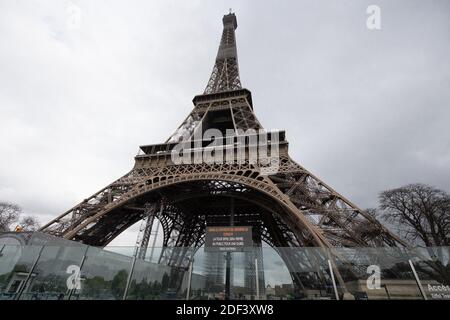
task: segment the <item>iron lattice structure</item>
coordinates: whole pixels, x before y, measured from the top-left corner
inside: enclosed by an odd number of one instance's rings
[[[229,222],[231,198],[233,202],[234,225],[253,225],[255,243],[265,242],[274,248],[311,246],[327,248],[365,246],[390,246],[405,245],[402,241],[379,222],[329,186],[319,178],[291,159],[288,153],[288,144],[282,130],[276,145],[279,149],[279,171],[273,174],[265,174],[267,163],[250,161],[249,156],[253,147],[247,141],[239,146],[244,152],[244,157],[223,163],[204,162],[189,164],[175,164],[171,158],[172,151],[183,137],[203,148],[209,144],[210,140],[194,141],[196,130],[215,128],[223,132],[228,129],[245,131],[249,129],[263,129],[254,112],[251,92],[240,85],[235,33],[237,23],[235,15],[231,13],[223,17],[223,32],[218,52],[210,79],[203,94],[193,97],[194,108],[182,124],[164,144],[140,146],[141,153],[135,157],[135,164],[130,172],[62,214],[41,228],[42,232],[96,246],[105,246],[127,228],[145,217],[151,223],[146,226],[145,234],[149,235],[154,218],[160,220],[164,235],[163,246],[160,262],[183,267],[187,266],[186,252],[190,248],[198,248],[203,244],[206,225],[225,225]],[[302,262],[291,255],[280,253],[296,283],[295,265]],[[227,138],[226,145],[230,148],[236,148],[240,138],[238,134]],[[267,132],[267,140],[271,141],[271,132]],[[148,239],[143,239],[146,247]],[[275,146],[270,143],[269,149]]]

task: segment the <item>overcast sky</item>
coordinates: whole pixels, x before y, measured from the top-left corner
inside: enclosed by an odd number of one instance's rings
[[[86,198],[130,170],[139,145],[164,142],[192,108],[192,98],[203,91],[211,72],[222,29],[222,16],[232,7],[238,18],[237,41],[242,85],[252,91],[255,111],[266,129],[285,129],[292,157],[337,190],[363,208],[376,206],[379,191],[420,181],[450,191],[450,1],[316,1],[184,1],[113,1],[109,0],[61,1],[0,0],[0,200],[20,204],[26,213],[36,215],[43,224]],[[381,7],[381,30],[368,30],[366,9],[371,3]],[[114,241],[115,245],[134,244],[136,232],[127,232]],[[76,8],[81,8],[81,21],[76,21]]]

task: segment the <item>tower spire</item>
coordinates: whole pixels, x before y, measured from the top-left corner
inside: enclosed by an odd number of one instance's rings
[[[205,89],[204,94],[207,94],[234,90],[242,88],[239,76],[236,42],[235,37],[235,30],[237,27],[237,20],[235,14],[230,12],[222,18],[223,24],[223,31],[219,48],[211,76]]]

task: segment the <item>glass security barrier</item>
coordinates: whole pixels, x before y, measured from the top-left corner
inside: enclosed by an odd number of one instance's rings
[[[34,245],[0,245],[0,299],[31,300],[73,300],[77,299],[104,300],[137,300],[164,299],[219,300],[230,299],[235,300],[354,299],[358,300],[393,299],[450,299],[450,247],[424,248],[336,248],[329,250],[317,248],[290,248],[252,247],[234,252],[209,251],[204,248],[149,248],[144,252],[138,252],[134,247],[114,247],[98,248],[70,242],[71,246],[65,243]]]
[[[416,248],[411,251],[411,259],[415,270],[419,279],[420,279],[421,289],[426,297],[426,299],[435,300],[450,300],[450,247],[429,247],[427,248]]]
[[[33,269],[43,248],[42,246],[37,246],[33,245],[29,246],[9,245],[3,245],[0,249],[0,299],[18,299],[24,291],[29,290],[31,284],[37,276]]]
[[[259,298],[262,299],[323,299],[328,300],[334,298],[333,284],[331,275],[329,269],[326,250],[318,248],[264,248],[262,252],[261,267],[264,272],[265,287],[263,292],[260,292]]]
[[[413,271],[410,264],[411,254],[410,250],[403,248],[381,247],[379,248],[336,248],[331,256],[335,266],[336,272],[336,280],[339,293],[343,298],[368,300],[381,299],[423,299],[420,291]]]
[[[89,247],[86,253],[84,261],[81,267],[80,281],[79,288],[75,288],[75,292],[72,294],[71,299],[90,299],[113,300],[122,300],[130,269],[131,258],[127,256],[122,255],[99,248]]]
[[[70,291],[68,287],[68,283],[74,276],[70,277],[76,269],[72,270],[71,266],[79,266],[85,253],[87,246],[42,246],[41,252],[32,272],[32,277],[28,280],[26,288],[18,298],[29,300],[49,300],[66,299]]]
[[[141,258],[137,257],[133,259],[131,270],[131,275],[129,279],[129,285],[123,299],[135,300],[150,299],[184,299],[187,290],[186,285],[187,269],[189,268],[190,258],[192,254],[188,248],[174,248],[170,249],[158,248],[157,252],[160,254],[158,259],[152,254],[147,254]]]

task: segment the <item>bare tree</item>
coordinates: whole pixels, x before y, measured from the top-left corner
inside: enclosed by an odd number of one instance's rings
[[[21,208],[18,205],[6,202],[0,202],[0,232],[2,232],[9,231],[12,224],[18,220],[21,212]]]
[[[0,232],[10,231],[13,229],[13,225],[18,222],[20,227],[23,231],[35,231],[39,228],[39,224],[36,218],[31,216],[25,216],[21,217],[22,209],[17,205],[12,203],[6,202],[0,202]]]
[[[400,234],[404,236],[406,240],[419,245],[432,246],[450,246],[450,197],[446,192],[430,186],[422,184],[411,184],[402,187],[382,192],[379,197],[380,207],[383,211],[382,216],[389,222],[396,225]]]

